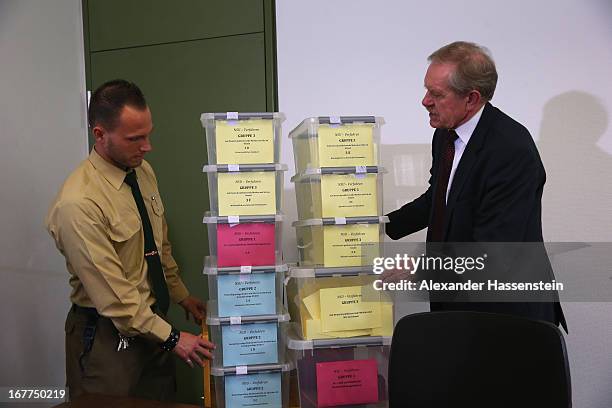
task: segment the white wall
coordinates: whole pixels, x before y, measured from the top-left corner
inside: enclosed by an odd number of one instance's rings
[[[493,103],[528,127],[538,144],[548,175],[544,196],[543,222],[546,241],[612,241],[612,128],[610,124],[612,105],[612,3],[608,0],[554,0],[505,2],[480,0],[427,2],[352,0],[318,0],[302,1],[276,0],[277,16],[279,106],[287,116],[284,128],[285,135],[306,116],[379,114],[388,122],[383,128],[383,164],[390,172],[385,179],[385,211],[395,209],[424,191],[430,164],[432,131],[428,126],[426,112],[420,103],[424,93],[423,80],[428,55],[441,46],[456,40],[474,41],[486,46],[492,51],[500,77]],[[570,328],[567,340],[571,362],[575,407],[612,407],[612,303],[567,303],[563,304]],[[285,225],[284,251],[288,259],[296,258],[294,231]],[[286,181],[286,209],[289,220],[297,218],[293,187]],[[284,138],[282,158],[292,169],[293,157],[289,140]],[[421,233],[407,239],[422,240],[425,236]]]
[[[63,323],[69,306],[69,291],[65,266],[50,237],[44,229],[44,216],[65,176],[88,154],[85,121],[85,84],[81,0],[42,1],[36,0],[0,0],[0,148],[0,223],[2,230],[0,237],[0,310],[2,333],[0,340],[1,355],[0,386],[46,386],[63,387],[65,383]]]

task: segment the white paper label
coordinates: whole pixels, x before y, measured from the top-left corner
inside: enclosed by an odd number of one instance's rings
[[[230,319],[230,324],[233,325],[241,324],[241,317],[239,316],[231,316]]]

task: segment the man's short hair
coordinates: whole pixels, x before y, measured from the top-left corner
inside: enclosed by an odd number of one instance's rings
[[[488,49],[474,43],[459,41],[447,45],[437,50],[428,57],[429,62],[434,63],[448,63],[455,64],[456,68],[449,76],[449,85],[453,91],[459,95],[465,95],[473,90],[479,91],[482,97],[488,101],[492,99],[494,94],[498,77],[495,65]]]
[[[117,126],[121,112],[124,106],[129,106],[143,110],[147,108],[147,104],[143,94],[139,87],[133,83],[120,79],[116,79],[103,84],[95,90],[90,99],[88,111],[88,122],[91,129],[99,124],[108,130],[112,130]]]

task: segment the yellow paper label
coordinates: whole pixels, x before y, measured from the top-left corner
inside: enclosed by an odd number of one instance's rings
[[[308,296],[303,299],[304,304],[310,316],[314,319],[320,319],[320,306],[319,299],[320,301],[319,293],[315,292]]]
[[[274,163],[274,137],[273,124],[272,120],[256,119],[254,120],[242,120],[233,122],[223,121],[216,121],[215,127],[216,135],[216,145],[217,163],[228,164],[241,164]]]
[[[321,330],[323,333],[339,331],[367,329],[381,327],[381,312],[380,301],[373,301],[373,294],[364,292],[373,290],[371,286],[366,285],[364,286],[358,286],[344,287],[321,289],[319,292],[320,296],[321,314]]]
[[[276,178],[275,172],[240,172],[218,173],[218,187],[219,215],[223,216],[238,215],[263,215],[276,213],[276,188],[275,184]]]
[[[365,125],[344,125],[340,126],[320,125],[318,130],[319,142],[319,167],[359,166],[377,165],[376,160],[375,148],[372,135],[372,125]]]
[[[377,215],[378,211],[377,186],[377,174],[350,174],[346,175],[332,174],[321,176],[321,185],[322,217],[345,217],[368,216]]]
[[[361,336],[365,336],[370,335],[372,330],[379,330],[377,329],[367,329],[353,330],[335,331],[331,331],[323,333],[321,330],[321,320],[313,319],[308,319],[304,321],[304,335],[306,339],[336,338],[340,338]]]
[[[374,257],[378,256],[379,238],[379,224],[353,224],[351,225],[328,225],[323,227],[323,237],[324,247],[323,262],[325,267],[337,267],[371,265]]]

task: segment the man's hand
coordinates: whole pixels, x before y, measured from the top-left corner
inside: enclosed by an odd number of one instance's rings
[[[197,324],[201,326],[203,320],[205,316],[206,308],[203,302],[197,298],[190,295],[178,304],[185,310],[186,319],[189,320],[189,315],[191,314]]]
[[[181,332],[178,344],[174,347],[173,352],[180,358],[187,363],[190,367],[194,367],[194,362],[201,366],[203,365],[202,357],[209,359],[213,359],[210,350],[216,349],[214,344],[188,332]]]
[[[380,275],[383,282],[388,283],[394,282],[395,283],[399,282],[403,280],[408,280],[412,281],[416,280],[416,276],[413,274],[411,274],[411,269],[394,269],[390,270],[386,270]]]

